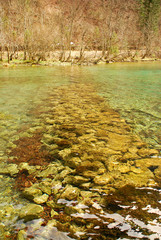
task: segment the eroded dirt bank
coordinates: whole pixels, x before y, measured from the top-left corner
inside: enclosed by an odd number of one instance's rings
[[[5,173],[10,175],[16,179],[16,187],[21,190],[23,196],[29,200],[29,204],[18,211],[18,218],[29,222],[34,219],[40,218],[37,228],[26,226],[19,231],[18,238],[23,237],[39,236],[39,239],[45,239],[43,236],[49,239],[70,239],[67,236],[57,232],[56,228],[61,231],[69,233],[70,237],[78,239],[116,239],[121,236],[125,236],[130,229],[135,226],[132,220],[128,219],[129,224],[123,229],[116,227],[120,224],[126,224],[126,220],[122,218],[120,214],[125,214],[125,209],[117,204],[118,201],[125,205],[134,202],[129,211],[130,216],[136,217],[145,221],[149,219],[155,219],[156,215],[150,216],[141,209],[147,205],[151,198],[147,198],[147,190],[142,191],[142,188],[150,189],[152,197],[151,206],[158,207],[157,199],[160,195],[152,190],[152,188],[159,189],[159,184],[161,177],[161,164],[158,151],[154,149],[149,149],[147,145],[137,136],[132,134],[130,126],[124,120],[120,118],[119,114],[110,108],[102,97],[98,96],[92,85],[78,82],[75,82],[69,85],[59,87],[54,90],[48,99],[44,100],[44,105],[47,110],[43,114],[43,108],[37,109],[34,114],[41,117],[42,124],[39,130],[29,128],[32,136],[23,137],[15,142],[16,146],[10,153],[11,156],[10,163]],[[137,203],[137,210],[132,208]],[[107,227],[112,223],[114,227]],[[146,235],[145,231],[139,230]]]

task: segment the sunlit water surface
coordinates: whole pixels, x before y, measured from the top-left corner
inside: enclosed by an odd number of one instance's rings
[[[117,64],[87,67],[70,66],[50,67],[23,67],[0,69],[0,167],[5,166],[8,156],[8,149],[14,145],[13,141],[21,137],[21,132],[16,132],[25,125],[37,126],[41,124],[41,119],[31,114],[33,108],[43,106],[44,100],[53,89],[62,84],[67,84],[84,80],[88,82],[93,82],[97,87],[98,93],[104,97],[109,103],[111,107],[120,112],[121,116],[133,127],[133,131],[140,135],[151,146],[160,150],[161,148],[160,142],[161,136],[160,130],[161,118],[160,104],[161,100],[161,64],[159,63],[125,64]],[[150,197],[148,202],[144,205],[139,206],[139,201],[134,201],[130,204],[121,200],[115,202],[115,207],[101,210],[99,213],[87,209],[87,213],[83,217],[89,222],[95,219],[102,222],[108,228],[118,228],[120,232],[127,231],[126,238],[120,236],[112,239],[141,239],[145,237],[145,239],[161,239],[161,212],[158,207],[161,202],[159,197],[155,208],[151,207]],[[26,200],[22,199],[17,191],[12,188],[14,180],[7,176],[0,175],[0,208],[10,204],[16,208],[21,208]],[[56,229],[54,228],[47,238],[45,226],[35,232],[35,239],[70,239],[63,233],[59,233],[59,237],[56,238]],[[134,211],[142,206],[142,210],[153,215],[150,222],[144,222],[144,219],[138,219],[128,214],[129,210]],[[10,216],[6,215],[6,219],[1,222],[10,229],[11,226],[15,226],[20,224],[16,218],[10,220]],[[158,197],[161,193],[159,189],[137,189],[153,196],[157,193]],[[92,236],[97,230],[99,233],[99,226],[95,226],[94,232],[87,235],[89,239],[93,239]],[[114,211],[120,209],[120,214]],[[114,219],[111,223],[107,219]],[[81,237],[81,233],[78,233],[77,237]],[[82,216],[72,216],[76,218]],[[95,206],[96,209],[101,207]]]

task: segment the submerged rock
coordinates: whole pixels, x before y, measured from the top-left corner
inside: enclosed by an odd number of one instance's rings
[[[26,220],[24,221],[29,221],[40,217],[40,212],[41,214],[44,210],[42,206],[35,204],[27,204],[29,205],[24,206],[21,210],[19,214],[19,218],[22,219]]]
[[[72,168],[66,167],[65,169],[56,176],[55,180],[62,180],[70,174],[74,172],[74,170],[70,169]]]
[[[23,196],[28,199],[31,200],[32,200],[37,197],[40,196],[42,196],[42,191],[38,188],[36,188],[40,185],[36,184],[34,185],[30,186],[32,187],[26,188],[23,192]]]
[[[58,216],[59,214],[55,211],[52,209],[51,212],[51,217]]]
[[[40,190],[44,193],[49,194],[47,195],[51,195],[52,191],[52,180],[48,178],[44,179],[43,180],[43,181],[39,183],[39,186],[38,186]]]
[[[38,172],[37,177],[45,178],[49,176],[52,176],[53,178],[57,175],[58,171],[56,165],[54,164],[49,164],[46,169],[45,169],[41,171],[39,171],[39,174]]]
[[[93,180],[96,185],[106,185],[112,182],[113,179],[111,175],[110,177],[110,175],[106,173],[107,174],[99,175],[101,176],[96,176]]]
[[[72,152],[70,148],[66,148],[60,151],[59,152],[60,158],[61,156],[63,160],[65,160],[70,156],[71,152]]]
[[[81,176],[73,176],[72,181],[72,182],[74,185],[78,185],[79,186],[81,184],[89,182],[90,179],[89,178],[85,178]]]
[[[142,157],[147,157],[155,155],[157,156],[159,154],[157,150],[153,149],[142,148],[138,150],[138,154]]]
[[[158,167],[154,170],[155,177],[156,176],[160,181],[161,179],[161,166],[160,166]]]
[[[17,238],[17,240],[25,240],[27,235],[25,231],[24,230],[20,230],[18,233]]]
[[[59,192],[62,188],[62,182],[61,181],[57,181],[53,180],[51,184],[51,186],[52,194],[56,195],[58,192],[59,194]]]
[[[0,224],[0,239],[5,239],[5,234],[4,227],[6,227],[2,224]]]
[[[70,158],[65,161],[66,165],[67,165],[72,168],[75,168],[81,164],[81,159],[77,157],[72,157],[74,158]]]
[[[40,166],[31,166],[27,163],[23,162],[19,164],[18,168],[20,171],[24,170],[28,172],[28,174],[34,174],[32,173],[36,172],[36,170],[40,169]]]
[[[54,137],[49,134],[44,134],[43,137],[46,143],[49,144],[53,144],[54,142]]]
[[[37,204],[42,204],[46,202],[47,202],[47,201],[49,197],[47,194],[43,194],[43,195],[35,197],[34,197],[33,201]]]
[[[0,174],[7,174],[11,176],[12,177],[16,176],[19,171],[18,168],[17,164],[9,164],[4,168],[0,168]]]
[[[60,198],[69,200],[73,200],[77,199],[80,193],[80,190],[78,188],[74,187],[70,186],[72,185],[67,185],[64,189],[62,195],[61,193]]]

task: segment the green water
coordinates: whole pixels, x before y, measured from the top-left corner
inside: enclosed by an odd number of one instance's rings
[[[105,66],[91,67],[90,70],[93,76],[94,80],[98,83],[99,93],[104,96],[113,108],[120,112],[122,117],[126,119],[133,127],[134,131],[138,134],[147,142],[152,146],[158,149],[161,149],[161,83],[161,63],[124,63],[120,64],[118,63]]]
[[[110,106],[120,112],[121,116],[133,127],[133,131],[139,135],[154,148],[161,149],[161,135],[160,131],[161,117],[160,105],[161,99],[161,63],[149,63],[135,64],[132,63],[128,64],[117,64],[86,67],[71,66],[49,67],[30,67],[0,68],[0,168],[6,167],[6,164],[10,148],[14,147],[14,141],[23,136],[22,132],[17,131],[26,126],[33,128],[44,124],[41,121],[42,115],[36,116],[31,111],[36,108],[43,108],[43,115],[48,115],[48,108],[45,109],[45,100],[52,91],[52,89],[65,84],[71,85],[70,83],[83,81],[93,83],[96,87],[99,94],[103,96],[109,102]],[[8,176],[0,175],[0,210],[3,210],[6,205],[12,206],[16,209],[20,208],[28,202],[22,198],[17,191],[13,188],[14,180]],[[127,230],[129,239],[134,239],[143,238],[143,234],[133,230],[127,222],[131,220],[126,213],[127,204],[125,207],[122,199],[119,204],[125,208],[123,216],[111,212],[102,218],[112,218],[120,231]],[[161,227],[159,222],[161,215],[159,209],[150,209],[150,206],[147,211],[157,212],[157,220],[148,225],[134,218],[132,222],[140,228],[149,229],[153,232],[152,237],[146,239],[154,239],[161,236],[159,235]],[[17,218],[11,218],[9,213],[2,222],[8,231],[17,224]],[[160,190],[145,189],[150,194],[160,194]],[[26,136],[30,136],[30,131],[28,131]],[[137,203],[132,206],[137,208]],[[88,220],[90,222],[90,215]]]

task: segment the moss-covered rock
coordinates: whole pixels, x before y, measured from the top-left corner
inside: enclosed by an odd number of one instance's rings
[[[78,175],[74,176],[68,175],[70,176],[67,176],[63,181],[63,185],[65,183],[66,184],[70,184],[74,185],[79,186],[84,183],[86,183],[90,181],[90,179],[88,178],[83,177]]]
[[[17,240],[25,240],[27,236],[26,232],[24,230],[20,230],[18,233],[17,238]]]
[[[60,151],[59,152],[59,156],[62,157],[63,160],[65,160],[70,156],[71,152],[72,152],[70,148],[66,148]]]
[[[96,176],[93,180],[96,185],[105,185],[111,183],[113,179],[111,175],[106,173],[107,174],[99,175],[101,176]]]
[[[43,181],[39,183],[39,188],[42,192],[47,194],[50,195],[51,195],[52,191],[52,180],[48,178],[44,179],[43,180]]]
[[[80,190],[78,188],[74,187],[70,186],[72,185],[67,185],[64,189],[62,195],[61,193],[60,198],[70,200],[76,200],[78,197],[80,193]]]
[[[52,176],[53,178],[57,175],[58,171],[57,166],[54,164],[50,164],[46,167],[47,168],[43,170],[38,172],[40,173],[37,174],[37,177],[46,178],[49,176]]]
[[[34,197],[33,201],[37,204],[42,204],[46,202],[47,202],[47,201],[49,197],[47,194],[42,194],[44,195]]]
[[[60,214],[58,213],[52,209],[51,212],[51,217],[58,216]]]
[[[81,163],[81,159],[77,157],[75,157],[67,159],[65,163],[66,163],[66,165],[72,168],[74,168],[80,165]]]
[[[35,172],[40,169],[40,166],[31,166],[27,163],[23,162],[19,164],[18,168],[20,171],[24,170],[28,172],[29,174],[33,174]]]
[[[154,149],[142,148],[138,150],[138,153],[140,156],[145,158],[146,157],[153,156],[153,155],[157,156],[159,154],[157,150]]]
[[[56,181],[54,180],[51,182],[51,186],[52,194],[56,195],[62,188],[62,182],[60,181]]]
[[[34,185],[30,186],[32,187],[26,188],[25,189],[23,192],[23,196],[28,199],[31,200],[32,200],[37,197],[40,196],[42,196],[42,191],[37,187],[40,185],[36,184]]]
[[[23,207],[22,208],[19,214],[19,218],[22,219],[26,220],[24,221],[29,221],[40,217],[40,215],[44,210],[42,206],[35,204],[29,204]]]
[[[70,174],[76,172],[74,170],[68,167],[67,167],[55,177],[55,180],[62,180],[67,176]]]
[[[17,164],[8,164],[8,166],[7,164],[5,168],[0,168],[0,174],[6,174],[11,176],[12,177],[16,176],[19,171],[18,168]]]

